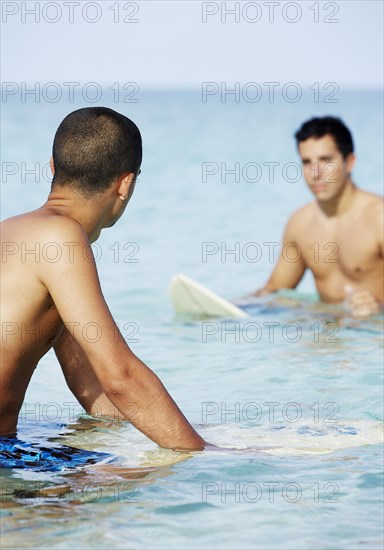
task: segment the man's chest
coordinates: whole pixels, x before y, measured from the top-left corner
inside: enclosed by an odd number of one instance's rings
[[[354,279],[363,276],[375,266],[379,259],[378,244],[373,231],[369,226],[357,222],[348,224],[339,223],[327,226],[319,224],[308,228],[308,232],[300,238],[303,258],[306,264],[319,278],[338,271]]]

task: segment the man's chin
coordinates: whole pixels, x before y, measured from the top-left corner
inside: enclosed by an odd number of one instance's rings
[[[334,199],[334,195],[330,194],[329,190],[328,189],[324,189],[318,190],[311,189],[312,194],[313,194],[317,201],[322,202],[328,202]]]

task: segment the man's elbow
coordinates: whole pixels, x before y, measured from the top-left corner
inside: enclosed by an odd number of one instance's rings
[[[107,396],[108,398],[119,397],[125,397],[133,382],[137,379],[141,362],[134,354],[130,353],[127,357],[120,354],[114,354],[108,358],[108,365],[103,364],[101,368],[98,369],[97,376],[103,391]]]
[[[104,378],[101,382],[102,389],[109,399],[118,398],[124,396],[127,392],[129,388],[130,378],[129,373],[119,373],[119,376],[109,376],[108,378]]]

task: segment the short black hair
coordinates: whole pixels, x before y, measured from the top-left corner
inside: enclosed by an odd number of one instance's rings
[[[340,118],[327,116],[323,117],[316,117],[304,122],[300,128],[295,134],[297,145],[302,142],[310,138],[318,139],[326,135],[332,136],[339,150],[343,156],[345,158],[354,151],[353,139],[350,131]]]
[[[111,109],[103,107],[89,107],[74,111],[65,117],[59,126],[56,132],[53,145],[53,159],[55,171],[51,186],[60,185],[69,186],[88,196],[105,191],[115,179],[125,173],[138,173],[142,159],[142,141],[139,129],[129,118]]]

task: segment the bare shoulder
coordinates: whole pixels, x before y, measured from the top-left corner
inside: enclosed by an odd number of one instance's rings
[[[368,192],[359,190],[359,194],[357,203],[357,207],[361,212],[364,218],[368,219],[372,222],[377,223],[383,223],[384,217],[384,199],[380,196],[373,193]]]
[[[88,238],[82,226],[75,220],[68,216],[60,215],[42,208],[37,210],[6,219],[1,224],[1,231],[3,239],[7,239],[11,234],[13,241],[19,242],[22,241],[29,242],[34,241],[42,244],[50,242],[63,242],[71,239],[77,242],[87,242]]]
[[[374,193],[366,191],[359,189],[358,192],[358,203],[379,207],[383,208],[384,198]]]
[[[68,240],[81,243],[88,244],[89,242],[86,232],[79,222],[69,216],[61,215],[50,215],[46,216],[42,216],[39,223],[43,226],[46,233],[46,238],[51,239],[49,240],[55,239],[59,242]]]
[[[297,231],[301,231],[303,228],[307,228],[310,223],[313,219],[316,213],[315,203],[312,202],[305,205],[299,209],[294,212],[290,217],[287,223],[286,228],[286,232],[293,236],[295,235]]]

